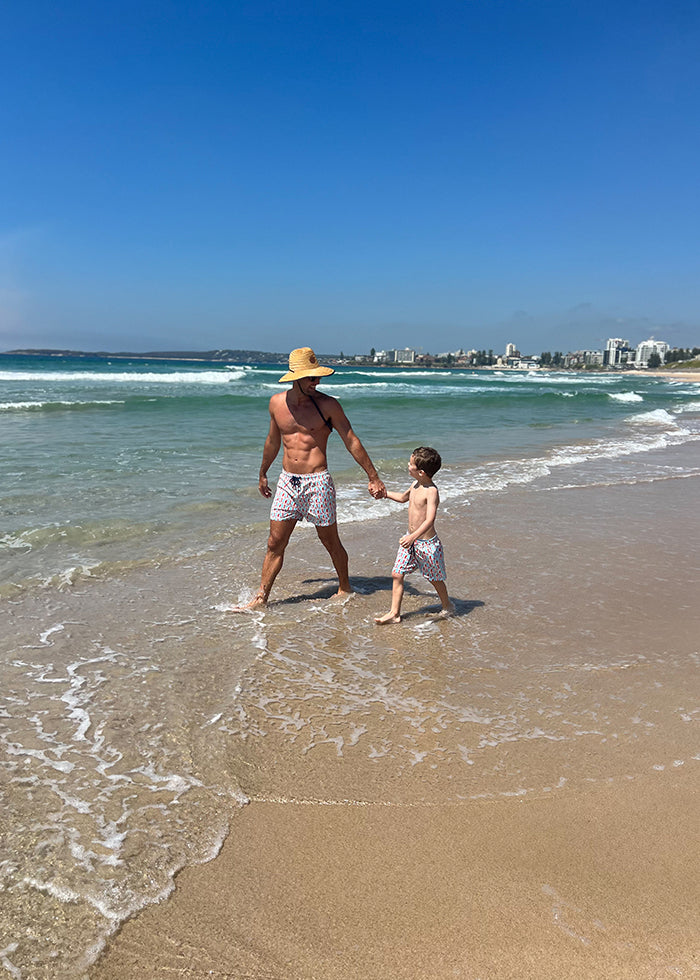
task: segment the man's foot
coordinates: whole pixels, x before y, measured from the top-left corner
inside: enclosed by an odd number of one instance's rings
[[[383,616],[379,617],[375,617],[374,622],[381,625],[388,624],[397,624],[401,622],[401,615],[394,615],[391,611]]]
[[[335,597],[347,597],[355,595],[355,591],[351,588],[346,590],[339,588],[337,592],[335,593]]]
[[[249,603],[232,607],[231,611],[235,613],[247,612],[253,610],[267,606],[267,601],[263,592],[258,592]]]

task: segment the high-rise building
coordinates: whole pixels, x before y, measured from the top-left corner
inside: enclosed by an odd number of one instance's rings
[[[670,349],[667,343],[650,338],[649,340],[644,341],[638,345],[636,349],[634,362],[636,367],[647,368],[650,357],[654,352],[658,354],[662,365],[665,361],[666,355]]]
[[[629,356],[633,351],[628,340],[617,338],[610,338],[607,342],[606,349],[603,355],[603,364],[612,367],[618,367],[630,360]]]

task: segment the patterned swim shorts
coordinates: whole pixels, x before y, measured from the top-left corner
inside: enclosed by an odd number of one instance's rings
[[[398,552],[392,573],[404,575],[418,569],[429,582],[446,581],[446,574],[443,549],[442,545],[437,535],[429,539],[418,539],[407,549],[400,546]]]
[[[277,521],[295,520],[299,521],[306,519],[316,526],[330,526],[336,522],[336,494],[333,479],[328,471],[298,475],[282,470],[278,481],[269,519]]]

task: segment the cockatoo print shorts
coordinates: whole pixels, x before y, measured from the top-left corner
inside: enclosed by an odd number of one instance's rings
[[[429,539],[416,539],[409,548],[400,547],[391,573],[404,575],[417,570],[430,582],[446,581],[446,574],[443,547],[437,535]]]
[[[299,521],[305,519],[316,526],[330,526],[336,522],[336,493],[332,476],[327,470],[310,474],[292,474],[282,469],[278,482],[270,513],[270,519],[277,521],[295,520]]]

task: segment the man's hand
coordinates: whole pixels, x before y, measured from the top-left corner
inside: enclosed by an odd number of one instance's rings
[[[377,477],[369,481],[368,490],[371,496],[375,499],[380,499],[385,498],[387,494],[385,484]]]
[[[268,498],[272,497],[272,492],[268,485],[268,481],[266,476],[260,476],[259,481],[259,491],[263,497]]]
[[[400,538],[399,543],[401,547],[405,549],[409,549],[413,544],[415,539],[409,535],[405,535]]]

